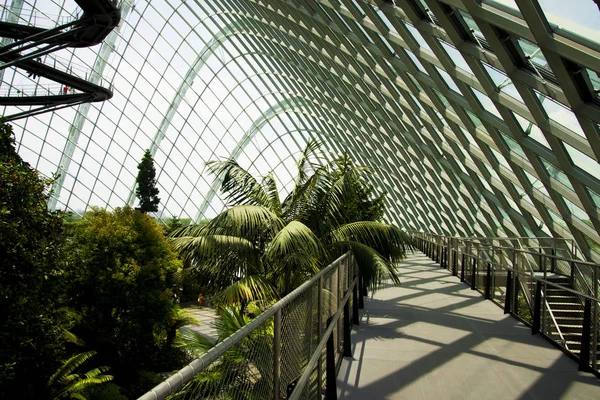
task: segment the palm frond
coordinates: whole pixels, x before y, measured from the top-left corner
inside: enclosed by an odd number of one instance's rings
[[[272,211],[277,215],[280,216],[282,212],[282,205],[279,197],[279,193],[276,181],[272,173],[270,173],[263,178],[262,183],[263,190],[268,198],[268,208]]]
[[[54,388],[58,388],[58,392],[55,397],[55,399],[69,398],[86,399],[81,393],[90,386],[107,382],[113,379],[113,375],[101,375],[111,368],[104,366],[95,368],[83,374],[72,372],[96,353],[94,350],[88,352],[80,353],[68,359],[49,379],[47,385]]]
[[[360,221],[343,225],[332,231],[327,239],[330,244],[338,242],[352,241],[361,243],[372,248],[386,258],[393,262],[400,261],[405,255],[405,245],[408,240],[407,235],[401,230],[395,226],[373,221]]]
[[[215,301],[221,304],[229,306],[244,304],[247,304],[253,301],[270,301],[277,298],[276,292],[271,283],[261,276],[251,275],[242,278],[225,289],[215,297]]]
[[[321,167],[316,170],[314,174],[309,177],[300,185],[296,185],[294,189],[286,198],[283,203],[282,208],[283,209],[282,216],[284,220],[289,221],[296,219],[300,221],[305,222],[313,208],[311,203],[316,199],[320,189],[319,185],[322,181],[321,177],[326,168]]]
[[[215,326],[219,336],[218,342],[222,341],[237,331],[250,322],[249,316],[245,315],[241,309],[237,307],[220,307],[218,310],[219,317],[216,322]]]
[[[388,279],[395,285],[400,285],[400,280],[398,276],[397,264],[387,260],[373,248],[358,242],[347,241],[339,244],[350,247],[358,264],[361,275],[368,286],[374,291],[382,287],[385,280]]]
[[[214,235],[205,235],[207,236],[190,237],[181,237],[170,239],[174,250],[179,253],[181,258],[192,263],[216,263],[220,259],[233,257],[245,260],[252,264],[258,263],[259,251],[250,241],[236,236]]]
[[[292,286],[295,287],[299,286],[320,271],[323,264],[323,257],[321,257],[309,254],[299,252],[289,254],[282,260],[279,266],[274,266],[269,279],[273,281],[279,281],[279,286],[283,288],[284,269],[288,268],[292,270],[291,280]]]
[[[271,237],[284,226],[283,220],[275,213],[266,207],[251,205],[243,205],[230,208],[224,211],[211,220],[206,227],[205,234],[217,234],[240,237],[255,242],[263,239],[265,235]]]
[[[63,340],[70,343],[74,344],[78,346],[85,346],[85,342],[80,338],[76,335],[71,332],[67,329],[62,329],[62,333],[61,335]]]
[[[298,221],[291,221],[276,234],[265,250],[265,257],[270,263],[277,264],[286,259],[289,254],[298,253],[302,253],[316,257],[324,256],[325,252],[324,247],[319,239],[312,231],[309,227]]]
[[[221,161],[211,161],[207,162],[207,166],[210,172],[214,174],[222,180],[221,189],[230,205],[260,205],[266,207],[270,207],[270,201],[269,197],[260,184],[250,173],[243,168],[233,159]]]
[[[298,174],[295,183],[296,188],[303,186],[307,179],[316,171],[321,155],[319,151],[323,143],[312,139],[306,145],[302,152],[301,157],[298,159],[297,164]],[[311,160],[312,157],[315,160]]]
[[[95,355],[97,351],[90,351],[77,354],[65,361],[61,367],[50,377],[48,381],[48,385],[51,385],[56,382],[60,382],[66,380],[73,371],[91,357]]]
[[[214,347],[215,344],[207,338],[199,333],[191,329],[184,328],[180,330],[180,334],[176,342],[176,346],[184,349],[191,353],[191,356],[198,357]]]
[[[185,236],[198,236],[202,235],[205,228],[208,222],[203,222],[198,224],[191,224],[174,230],[169,234],[169,238],[173,238]]]

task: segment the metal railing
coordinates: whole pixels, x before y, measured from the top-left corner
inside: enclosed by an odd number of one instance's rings
[[[576,259],[577,249],[572,240],[549,238],[471,238],[451,237],[427,233],[412,232],[414,245],[435,261],[485,296],[504,308],[505,313],[510,313],[531,325],[533,333],[540,333],[578,359],[580,370],[599,370],[598,353],[600,340],[600,294],[599,289],[600,265]],[[550,303],[549,289],[560,293],[567,303]]]
[[[351,356],[350,332],[352,324],[358,324],[358,307],[362,305],[357,264],[351,252],[347,252],[312,278],[256,317],[246,325],[144,395],[138,400],[251,398],[270,399],[321,399],[324,393],[329,398],[336,398],[336,371],[342,356]]]

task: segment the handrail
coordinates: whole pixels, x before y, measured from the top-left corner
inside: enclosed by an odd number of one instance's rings
[[[299,296],[308,290],[323,277],[337,267],[341,265],[344,260],[351,259],[351,251],[348,251],[307,281],[253,319],[249,323],[238,330],[234,333],[180,370],[137,399],[140,400],[152,400],[165,399],[167,396],[176,392],[189,382],[200,372],[238,343],[248,336],[256,329],[293,301]],[[338,311],[343,310],[345,303],[352,294],[352,290],[353,286],[349,286],[348,293],[344,299],[344,303],[340,303]],[[353,285],[357,283],[355,278]],[[333,322],[330,326],[336,326]]]
[[[531,325],[532,333],[541,332],[549,340],[579,358],[579,369],[587,371],[591,369],[599,373],[598,366],[600,332],[600,278],[600,265],[593,262],[575,259],[574,250],[563,246],[563,242],[570,244],[569,240],[561,239],[547,238],[537,246],[521,246],[526,241],[508,241],[501,243],[507,238],[496,238],[492,241],[463,239],[441,235],[433,235],[425,233],[413,233],[413,237],[417,244],[426,254],[435,260],[438,253],[446,247],[454,253],[449,263],[441,266],[452,270],[455,275],[458,269],[459,256],[462,252],[461,280],[465,280],[464,268],[467,261],[471,259],[488,264],[488,273],[483,294],[501,306],[496,299],[503,298],[504,313],[518,314],[519,300],[523,297],[531,312]],[[576,331],[581,334],[581,348],[577,349],[567,345],[565,337],[570,331],[562,332],[569,320],[559,323],[543,293],[550,287],[559,289],[579,299],[574,305],[584,303],[583,313],[577,311],[577,316],[583,319],[582,325]],[[567,286],[552,278],[562,276],[569,279],[572,285]],[[554,331],[550,323],[546,322],[545,309],[549,312],[556,330]],[[498,295],[497,287],[502,287],[506,285],[506,293]],[[477,290],[480,285],[471,282],[471,288]],[[502,281],[495,280],[498,276],[505,276]],[[580,339],[572,339],[578,343]],[[492,291],[492,285],[497,289]],[[499,275],[498,270],[504,271]]]
[[[327,329],[324,333],[321,341],[316,348],[311,358],[291,395],[288,400],[299,400],[303,390],[308,383],[311,375],[317,365],[318,361],[322,356],[322,352],[329,338],[337,324],[337,322],[341,316],[343,309],[341,306],[332,318],[332,320]],[[353,294],[349,289],[342,302],[345,305],[349,298]],[[358,282],[358,278],[355,278],[350,287],[354,287]]]
[[[586,299],[593,301],[600,302],[600,298],[595,297],[570,288],[566,287],[543,278],[538,277],[533,274],[529,275],[516,269],[515,268],[493,262],[490,263],[494,265],[502,267],[504,269],[509,270],[516,273],[520,275],[524,275],[529,277],[536,281],[547,284],[547,285],[567,291],[573,294],[578,295]],[[472,257],[476,257],[475,255],[469,255]]]

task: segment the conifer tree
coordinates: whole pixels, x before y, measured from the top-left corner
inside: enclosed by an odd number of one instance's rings
[[[158,205],[160,201],[158,188],[156,186],[156,172],[153,158],[149,150],[146,151],[141,161],[138,165],[136,196],[139,200],[140,204],[138,209],[145,213],[154,212],[158,211]]]

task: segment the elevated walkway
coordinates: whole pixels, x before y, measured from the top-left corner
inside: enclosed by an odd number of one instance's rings
[[[365,301],[365,308],[360,323],[352,332],[353,359],[344,358],[337,381],[339,399],[595,399],[600,398],[600,380],[591,374],[577,371],[577,363],[540,336],[531,334],[531,329],[509,315],[503,313],[502,309],[460,281],[420,252],[409,257],[401,266],[402,287],[386,287]]]
[[[13,88],[9,87],[0,93],[0,105],[18,107],[20,112],[4,116],[6,121],[10,121],[62,108],[89,102],[100,102],[112,98],[113,94],[111,89],[89,81],[87,76],[77,76],[77,70],[73,71],[73,65],[60,66],[55,59],[46,56],[53,52],[66,48],[89,47],[101,43],[112,30],[117,27],[121,19],[120,10],[116,0],[75,0],[82,12],[82,17],[51,28],[45,28],[29,25],[18,19],[19,7],[8,12],[9,18],[16,19],[18,22],[0,21],[0,37],[4,38],[0,43],[0,75],[8,66],[22,69],[32,81],[36,82],[39,77],[59,84],[51,90],[34,83],[31,87]],[[32,108],[23,110],[19,108],[28,106]]]

